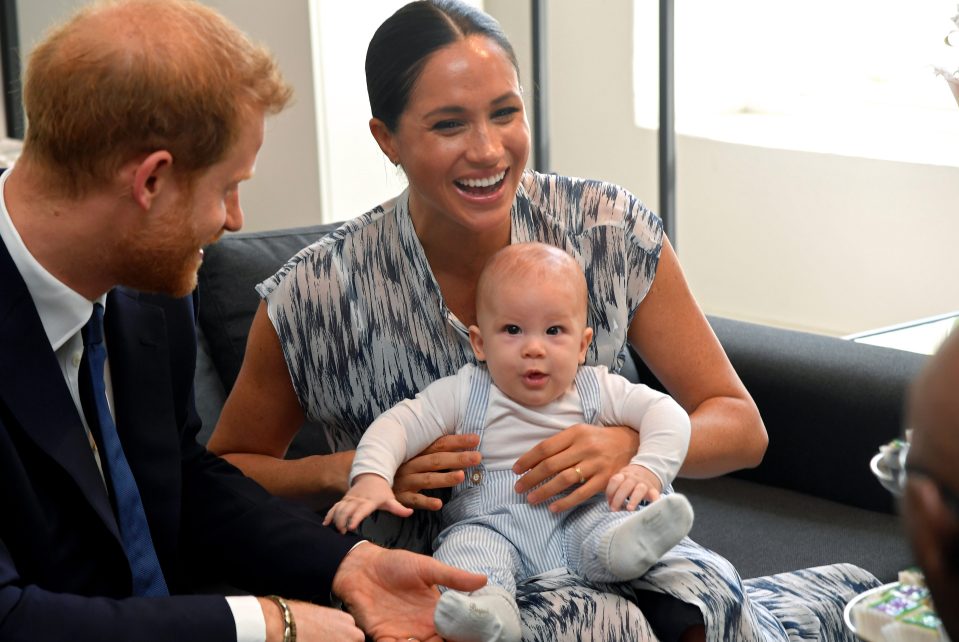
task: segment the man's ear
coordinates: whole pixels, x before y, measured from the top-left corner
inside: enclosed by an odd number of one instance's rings
[[[485,361],[486,359],[483,347],[483,340],[481,332],[478,326],[472,324],[469,328],[469,333],[471,346],[476,357],[480,361]]]
[[[579,354],[579,363],[584,365],[586,358],[586,354],[593,337],[593,330],[590,326],[584,329]]]
[[[152,153],[136,163],[133,172],[131,191],[134,201],[144,210],[149,210],[160,193],[167,188],[174,180],[172,167],[173,163],[172,155],[167,150],[161,150]]]
[[[371,118],[369,122],[370,131],[381,150],[387,157],[393,165],[399,164],[399,156],[394,143],[394,136],[385,123],[379,119],[375,118]]]

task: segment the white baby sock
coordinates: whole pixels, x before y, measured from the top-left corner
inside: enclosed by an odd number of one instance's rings
[[[667,552],[676,545],[688,534],[693,522],[693,510],[685,496],[676,492],[663,496],[640,510],[633,516],[608,531],[601,540],[599,552],[600,560],[611,573],[623,580],[635,579],[641,576]]]
[[[519,642],[521,638],[521,629],[518,609],[512,596],[506,590],[496,587],[487,587],[469,594],[449,590],[442,594],[434,612],[434,622],[437,632],[444,638],[457,640],[463,642]]]

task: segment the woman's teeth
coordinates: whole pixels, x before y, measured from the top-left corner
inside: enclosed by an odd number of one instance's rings
[[[476,189],[488,188],[499,184],[504,178],[506,174],[505,170],[497,174],[489,177],[476,179],[462,179],[455,182],[462,187]]]

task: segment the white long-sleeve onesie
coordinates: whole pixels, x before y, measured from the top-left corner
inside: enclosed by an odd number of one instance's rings
[[[351,471],[350,482],[359,474],[372,473],[382,476],[392,485],[395,472],[403,462],[417,455],[439,437],[459,432],[469,396],[470,379],[476,366],[467,363],[455,375],[437,380],[411,399],[401,402],[378,417],[364,434],[357,448]],[[687,413],[669,396],[610,372],[603,366],[580,366],[594,369],[600,390],[600,411],[595,423],[607,426],[623,425],[632,427],[640,436],[639,448],[631,463],[644,466],[659,478],[664,488],[675,478],[687,452],[690,438],[690,422]],[[571,426],[584,422],[582,406],[576,386],[572,385],[558,400],[533,409],[515,402],[492,384],[486,416],[486,426],[480,447],[485,468],[489,470],[510,469],[518,457],[543,440]]]

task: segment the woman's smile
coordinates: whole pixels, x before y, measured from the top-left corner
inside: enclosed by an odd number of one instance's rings
[[[506,184],[505,177],[509,173],[509,169],[484,178],[467,178],[454,180],[454,185],[462,194],[465,198],[484,202],[495,200],[503,195]]]

